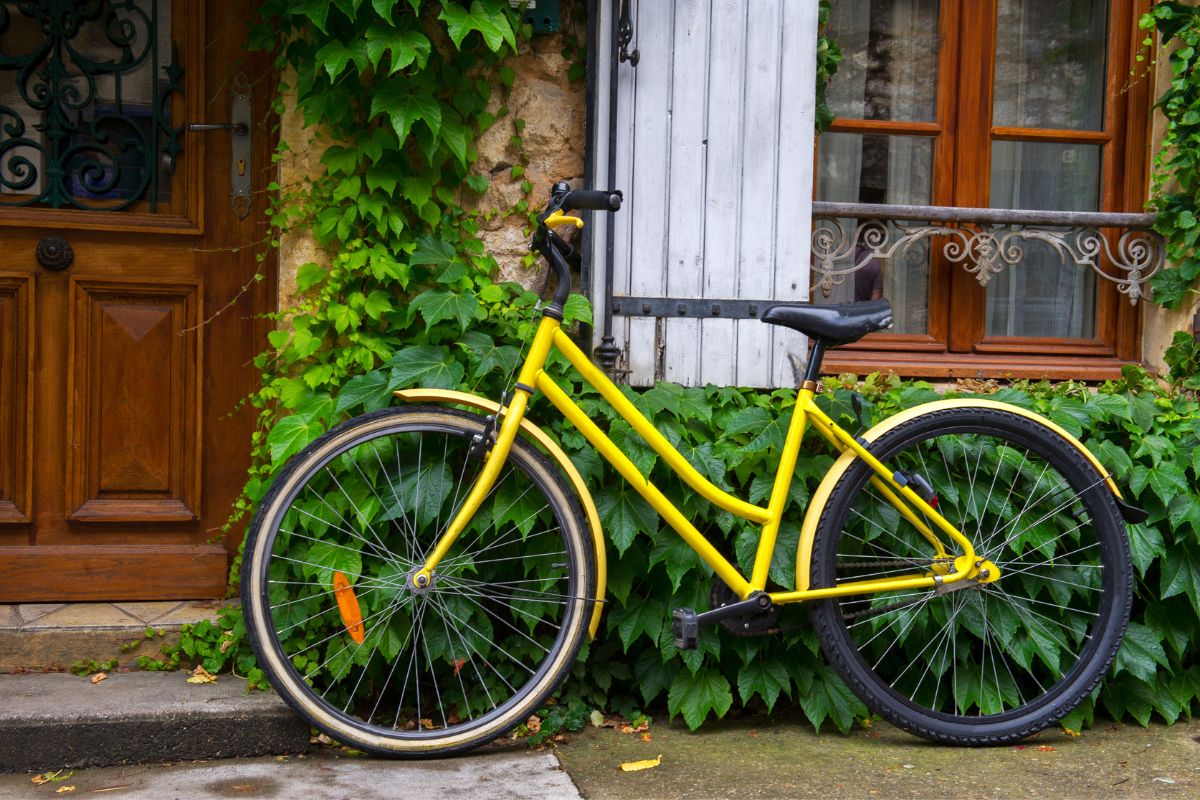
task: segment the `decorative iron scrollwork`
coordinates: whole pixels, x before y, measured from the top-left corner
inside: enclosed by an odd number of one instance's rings
[[[1005,210],[826,203],[815,203],[811,253],[815,287],[826,297],[849,276],[876,260],[890,261],[902,257],[914,244],[943,237],[942,253],[947,260],[961,266],[985,287],[1006,269],[1018,267],[1025,258],[1025,244],[1036,241],[1049,246],[1062,262],[1089,269],[1111,283],[1134,304],[1144,295],[1145,284],[1163,266],[1164,250],[1161,238],[1150,229],[1153,215],[1020,211]],[[1104,228],[1124,229],[1120,234],[1104,235]]]
[[[170,62],[160,66],[158,0],[85,0],[76,3],[59,0],[19,0],[15,3],[0,3],[0,34],[9,33],[14,21],[10,7],[35,24],[41,36],[25,54],[0,53],[0,71],[13,73],[16,97],[3,98],[12,105],[0,104],[0,206],[43,205],[114,211],[144,200],[155,211],[160,198],[160,176],[169,176],[180,149],[180,129],[169,124],[171,95],[178,91],[182,73],[172,48]],[[141,71],[150,85],[138,91],[130,77]]]

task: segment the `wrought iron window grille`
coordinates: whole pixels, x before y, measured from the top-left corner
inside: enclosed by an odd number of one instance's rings
[[[0,101],[0,207],[40,205],[110,211],[122,210],[144,199],[153,212],[169,187],[161,184],[172,174],[183,128],[170,126],[171,96],[179,91],[182,72],[173,46],[159,41],[159,0],[86,0],[80,3],[57,0],[20,0],[14,3],[0,2],[0,37],[12,32],[15,17],[33,21],[41,36],[26,53],[0,52],[0,78],[11,76],[12,94]],[[145,67],[150,87],[137,98],[126,79]],[[163,58],[162,47],[170,47],[169,61]]]

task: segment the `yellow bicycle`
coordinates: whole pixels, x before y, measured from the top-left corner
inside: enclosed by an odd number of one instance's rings
[[[557,444],[524,416],[531,395],[542,393],[716,573],[727,600],[708,610],[677,609],[672,613],[676,647],[695,647],[703,625],[724,622],[764,631],[784,604],[812,602],[811,619],[828,659],[870,710],[920,736],[953,744],[999,744],[1023,738],[1058,721],[1096,689],[1120,645],[1131,607],[1132,573],[1124,522],[1144,520],[1144,513],[1125,503],[1107,471],[1081,443],[1052,422],[1020,408],[980,399],[943,400],[907,409],[857,436],[846,432],[814,402],[823,352],[892,324],[887,300],[832,306],[776,304],[761,319],[805,333],[814,342],[766,506],[745,502],[714,485],[656,429],[560,328],[576,253],[552,228],[583,223],[571,210],[618,210],[621,194],[555,185],[532,246],[546,258],[558,282],[506,403],[459,392],[423,389],[396,392],[406,405],[357,416],[322,435],[286,466],[257,510],[246,546],[241,580],[247,628],[264,672],[281,695],[313,725],[347,744],[384,755],[431,756],[470,749],[508,732],[540,707],[567,673],[584,639],[597,631],[605,595],[605,546],[597,509],[580,473]],[[636,466],[542,368],[556,348],[689,487],[718,507],[762,527],[753,568],[746,577]],[[768,575],[805,431],[810,425],[840,454],[804,512],[794,587],[770,587]]]

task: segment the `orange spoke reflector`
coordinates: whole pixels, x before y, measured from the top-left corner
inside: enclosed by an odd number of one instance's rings
[[[339,611],[343,622],[352,639],[360,645],[365,641],[365,629],[359,603],[347,576],[341,572],[333,572],[333,585]]]

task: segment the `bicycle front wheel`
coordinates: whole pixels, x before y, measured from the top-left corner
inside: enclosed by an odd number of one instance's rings
[[[593,588],[593,558],[576,501],[551,463],[526,442],[517,440],[493,490],[436,570],[431,585],[419,590],[411,581],[467,495],[483,465],[485,421],[477,415],[448,409],[400,408],[371,413],[341,424],[303,450],[276,480],[252,523],[243,562],[242,594],[249,636],[262,668],[279,694],[314,726],[346,744],[384,755],[435,756],[477,747],[523,722],[541,705],[568,670],[584,637]]]
[[[960,408],[930,412],[898,426],[873,443],[870,450],[890,468],[924,480],[935,490],[939,512],[972,542],[978,558],[990,560],[1000,571],[995,582],[949,584],[938,590],[903,590],[817,602],[812,615],[826,654],[847,684],[874,712],[912,733],[941,742],[970,745],[1002,744],[1024,738],[1062,719],[1094,690],[1112,662],[1129,619],[1133,574],[1123,524],[1106,482],[1071,444],[1033,420],[995,408]],[[851,466],[837,483],[820,520],[814,554],[814,587],[887,576],[945,574],[957,553],[948,543],[941,559],[920,531],[888,502],[870,481],[874,473],[860,461]]]

